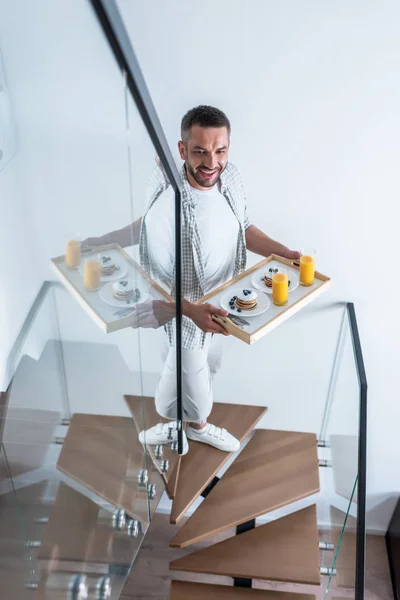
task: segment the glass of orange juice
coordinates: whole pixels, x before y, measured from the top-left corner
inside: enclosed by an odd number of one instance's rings
[[[65,260],[67,267],[71,269],[78,269],[80,265],[81,257],[81,237],[79,233],[74,233],[76,234],[71,235],[66,243]]]
[[[100,288],[101,274],[101,265],[100,254],[95,253],[85,258],[83,275],[84,281],[84,286],[87,291],[96,291]]]
[[[289,272],[285,267],[279,266],[279,272],[274,274],[272,278],[272,299],[274,304],[278,306],[282,306],[286,304],[288,300],[288,291],[289,287],[288,282],[289,281],[288,276]]]
[[[315,276],[315,259],[316,253],[315,249],[311,248],[301,248],[300,267],[300,271],[299,280],[301,285],[305,286],[309,286],[313,285]]]

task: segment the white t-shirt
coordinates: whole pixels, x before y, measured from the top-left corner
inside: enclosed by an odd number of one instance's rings
[[[202,191],[192,188],[197,203],[196,208],[196,219],[200,237],[202,242],[205,288],[204,292],[207,293],[233,277],[234,267],[239,231],[239,224],[225,197],[220,192],[217,185],[208,191]],[[174,210],[175,196],[172,188],[168,187],[156,201],[146,216],[146,227],[148,239],[148,247],[150,263],[154,261],[162,275],[159,282],[162,286],[168,280],[172,286],[172,276],[175,259],[175,227]]]

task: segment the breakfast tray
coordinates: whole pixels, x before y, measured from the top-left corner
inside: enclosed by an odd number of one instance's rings
[[[79,269],[73,270],[67,268],[64,255],[51,259],[52,267],[60,280],[71,294],[105,333],[111,333],[132,326],[132,319],[129,315],[123,316],[118,315],[123,306],[119,309],[109,305],[100,298],[100,291],[94,292],[86,291],[83,284],[83,277]],[[87,252],[82,252],[82,259],[88,258],[90,254],[107,252],[111,257],[122,259],[127,272],[124,278],[131,278],[139,285],[147,291],[149,295],[148,301],[157,300],[172,302],[173,298],[160,286],[151,279],[141,268],[117,243],[95,247]]]
[[[250,323],[242,328],[237,325],[228,317],[222,317],[214,315],[213,319],[220,324],[232,335],[249,344],[253,344],[286,320],[295,314],[327,290],[330,286],[332,280],[319,272],[315,272],[315,280],[313,286],[305,287],[300,285],[289,293],[288,302],[283,306],[277,306],[272,303],[272,294],[268,294],[271,303],[268,309],[258,316],[248,316],[248,312],[244,310],[238,315]],[[271,268],[276,268],[283,265],[293,271],[299,273],[299,262],[272,254],[272,255],[253,266],[228,282],[215,289],[199,300],[196,304],[209,303],[221,309],[220,298],[229,294],[229,289],[241,288],[254,288],[251,281],[254,274],[261,280],[261,276]],[[264,293],[257,290],[258,295]]]

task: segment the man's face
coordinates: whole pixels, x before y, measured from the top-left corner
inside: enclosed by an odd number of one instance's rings
[[[189,183],[194,187],[198,189],[208,189],[214,186],[218,180],[228,161],[228,152],[230,144],[227,127],[213,128],[205,128],[195,125],[191,129],[185,142],[179,141],[179,149],[181,158],[185,161]]]

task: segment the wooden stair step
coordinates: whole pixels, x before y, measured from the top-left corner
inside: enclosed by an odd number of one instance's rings
[[[311,495],[319,491],[319,475],[316,434],[266,430],[257,430],[247,446],[196,511],[186,522],[171,542],[172,547],[185,547],[200,540]]]
[[[196,583],[172,580],[171,587],[170,600],[208,600],[213,597],[216,600],[311,600],[315,600],[315,595],[294,593],[246,588],[235,587],[231,586],[213,585],[202,583]]]
[[[155,406],[155,401],[154,397],[149,397],[129,395],[125,395],[124,399],[131,413],[137,432],[140,433],[144,428],[148,429],[159,423],[165,423],[170,421],[158,415]],[[161,458],[169,461],[169,468],[168,473],[160,473],[165,483],[167,493],[170,499],[174,499],[178,481],[181,461],[181,457],[174,452],[166,444],[163,448],[163,457]],[[155,466],[160,470],[161,460],[155,457],[155,446],[146,446]]]
[[[317,506],[313,505],[304,509],[241,534],[178,559],[169,564],[171,570],[244,578],[281,581],[316,585],[320,585],[320,564],[316,510]]]
[[[57,468],[118,508],[124,509],[129,515],[138,519],[143,523],[148,522],[148,501],[146,488],[138,486],[138,479],[139,471],[145,467],[145,456],[143,448],[135,432],[131,418],[100,415],[93,415],[74,413],[57,464]]]
[[[179,522],[193,503],[199,496],[230,457],[232,453],[224,453],[206,444],[189,441],[190,449],[188,454],[183,457],[180,467],[180,477],[171,512],[171,523],[175,524]],[[209,422],[224,428],[242,442],[266,412],[268,408],[259,406],[249,406],[220,403],[215,403],[209,418]]]

